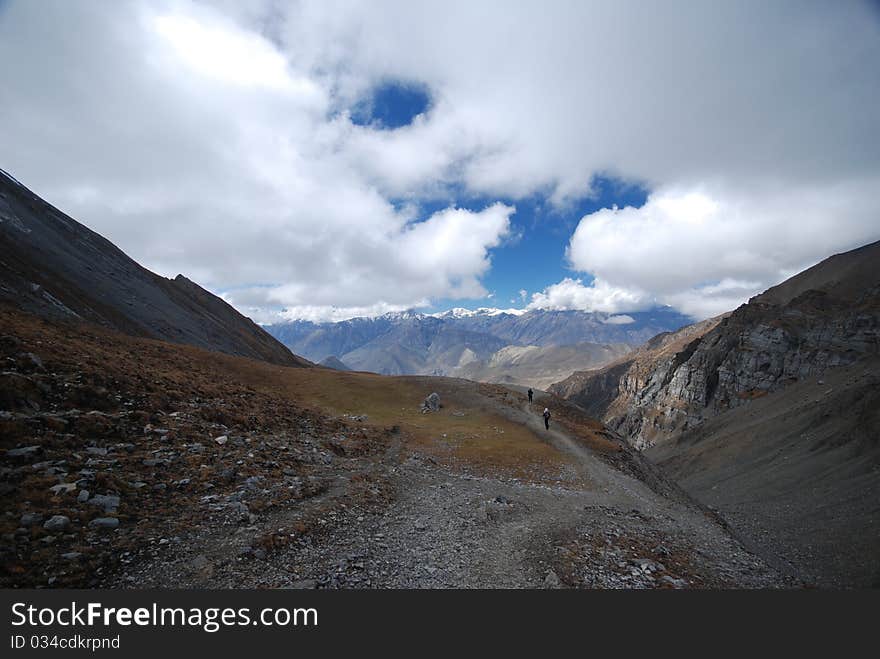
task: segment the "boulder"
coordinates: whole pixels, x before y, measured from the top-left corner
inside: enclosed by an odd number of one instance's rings
[[[440,411],[439,410],[441,406],[439,394],[433,392],[426,397],[422,405],[422,411],[423,413]]]
[[[98,506],[102,508],[105,513],[114,512],[120,504],[120,497],[115,495],[96,495],[87,501],[91,505]]]

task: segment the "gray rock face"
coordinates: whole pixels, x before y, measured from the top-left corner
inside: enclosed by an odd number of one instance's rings
[[[823,374],[829,368],[844,366],[880,350],[880,270],[867,274],[859,269],[860,282],[837,282],[828,290],[848,292],[846,297],[820,290],[807,290],[782,305],[763,302],[761,295],[724,318],[715,319],[666,337],[658,337],[638,352],[597,372],[577,374],[550,389],[577,402],[640,448],[648,447],[701,423],[705,419],[785,387],[788,383]],[[880,242],[857,251],[862,259],[864,249],[872,248],[880,262]],[[818,285],[822,278],[814,272],[811,281]]]

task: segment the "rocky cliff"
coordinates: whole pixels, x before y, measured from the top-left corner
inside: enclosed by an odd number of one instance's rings
[[[880,242],[831,258],[757,297],[728,315],[693,325],[673,333],[656,337],[637,352],[596,372],[578,373],[552,387],[553,392],[577,402],[641,448],[651,446],[724,411],[739,406],[809,376],[821,375],[828,368],[846,365],[878,352],[878,330],[880,317]]]

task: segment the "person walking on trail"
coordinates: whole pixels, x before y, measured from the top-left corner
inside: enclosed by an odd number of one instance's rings
[[[528,397],[528,402],[531,404],[533,400],[533,395],[534,393],[532,389],[530,388],[529,388],[527,393]]]
[[[545,425],[545,429],[549,430],[549,423],[551,416],[551,415],[548,408],[545,408],[543,412],[543,417]]]

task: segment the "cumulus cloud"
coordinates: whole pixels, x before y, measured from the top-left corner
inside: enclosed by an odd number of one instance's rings
[[[569,278],[534,299],[533,304],[549,304],[564,291],[568,304],[603,310],[620,305],[609,302],[609,290],[636,308],[652,299],[675,307],[695,317],[705,318],[734,308],[752,296],[832,253],[854,248],[877,237],[875,200],[872,192],[880,181],[859,180],[822,186],[777,188],[768,186],[743,192],[717,185],[686,189],[669,188],[652,193],[642,207],[603,209],[582,218],[570,241],[568,256],[573,269],[593,274],[597,280],[589,287],[575,287]]]
[[[662,7],[638,2],[324,2],[158,0],[107,3],[11,0],[0,5],[0,59],[5,62],[0,88],[2,167],[162,275],[184,272],[262,319],[272,309],[312,317],[408,308],[437,298],[486,296],[481,281],[491,266],[491,253],[511,235],[511,206],[464,210],[454,207],[460,192],[510,200],[538,194],[561,206],[586,195],[597,172],[644,185],[653,192],[644,208],[601,211],[582,220],[570,243],[570,266],[595,278],[569,278],[533,295],[529,305],[625,312],[646,304],[671,303],[697,316],[707,313],[837,249],[879,237],[880,156],[874,135],[880,133],[880,88],[874,62],[880,61],[880,23],[868,3],[663,3]],[[378,85],[390,80],[416,84],[432,96],[429,110],[403,129],[381,130],[352,123],[349,113]],[[425,218],[418,208],[439,200],[450,207]]]
[[[581,279],[566,278],[561,281],[548,287],[544,291],[533,294],[527,309],[574,310],[583,310],[604,312],[614,314],[629,311],[636,311],[652,306],[654,300],[646,292],[613,286],[606,281],[597,278],[586,286]]]

